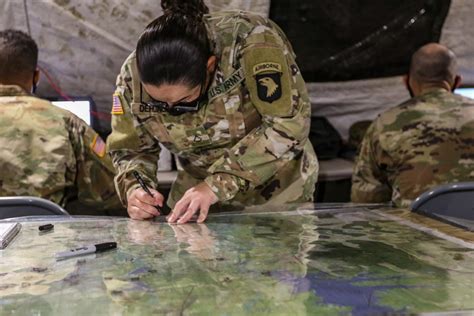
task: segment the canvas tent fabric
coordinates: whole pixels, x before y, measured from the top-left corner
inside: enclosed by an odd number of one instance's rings
[[[124,59],[134,49],[138,36],[148,22],[161,13],[159,0],[22,0],[2,0],[0,4],[0,29],[15,28],[27,31],[25,5],[26,3],[32,37],[38,42],[40,49],[40,64],[50,75],[55,84],[68,94],[76,96],[91,95],[98,105],[98,110],[105,121],[109,115],[111,103],[111,95],[114,89],[116,76]],[[308,83],[314,116],[325,116],[338,130],[344,139],[348,138],[348,130],[351,124],[361,120],[372,119],[383,110],[398,104],[409,97],[402,83],[401,77],[386,77],[366,80]],[[466,84],[474,86],[474,0],[452,0],[441,33],[440,42],[452,48],[458,56],[460,68]],[[270,0],[210,0],[206,2],[212,11],[227,9],[242,9],[268,15],[270,11]],[[42,80],[37,93],[43,96],[58,95],[46,80]],[[371,2],[352,0],[353,5]],[[319,45],[309,41],[307,45]],[[108,123],[104,121],[105,129]]]
[[[452,0],[386,0],[382,1],[364,0],[330,0],[304,1],[280,0],[271,2],[270,17],[277,22],[291,40],[294,49],[299,58],[298,64],[306,80],[316,82],[343,81],[394,76],[405,73],[411,56],[416,49],[426,43],[439,41],[441,31]]]
[[[125,59],[135,47],[139,35],[148,23],[161,14],[160,0],[106,0],[102,1],[92,0],[0,0],[0,29],[13,28],[28,32],[26,15],[28,15],[31,35],[37,42],[40,50],[39,64],[50,76],[55,85],[69,96],[92,96],[98,107],[97,112],[93,113],[101,119],[104,124],[100,128],[108,128],[112,101],[112,94],[115,88],[115,80]],[[231,9],[239,9],[251,11],[268,16],[269,0],[205,0],[211,11],[217,11]],[[57,92],[43,76],[36,92],[41,96],[57,96]]]

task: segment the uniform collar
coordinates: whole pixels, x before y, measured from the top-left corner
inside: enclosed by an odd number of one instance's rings
[[[22,88],[20,86],[14,85],[1,85],[0,83],[0,97],[5,96],[29,96],[31,95]]]
[[[438,87],[430,87],[432,88],[428,88],[424,89],[420,95],[421,96],[428,94],[439,93],[450,93],[450,91],[449,91],[444,88]]]
[[[216,28],[213,28],[207,17],[209,16],[205,15],[204,18],[204,23],[207,30],[207,34],[211,50],[214,55],[219,59],[220,59],[222,50],[221,49],[215,29]]]
[[[222,52],[216,31],[212,24],[209,20],[210,16],[205,14],[204,19],[204,23],[207,30],[207,34],[212,54],[217,58],[216,68],[208,88],[208,91],[219,84],[223,82],[225,78],[220,67],[221,52]]]

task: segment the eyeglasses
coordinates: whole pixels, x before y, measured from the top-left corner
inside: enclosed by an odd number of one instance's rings
[[[166,112],[173,116],[183,115],[181,114],[188,113],[197,112],[200,108],[201,105],[207,102],[207,94],[203,94],[203,88],[205,85],[201,85],[201,86],[198,98],[193,101],[187,102],[180,102],[175,104],[171,106],[165,102],[152,99],[151,101],[145,102],[142,99],[142,92],[143,86],[140,90],[140,103],[148,107],[153,111]]]

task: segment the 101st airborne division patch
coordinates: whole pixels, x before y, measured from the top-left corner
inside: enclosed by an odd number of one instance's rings
[[[257,91],[259,99],[265,102],[271,103],[281,98],[282,94],[281,78],[282,72],[282,68],[280,64],[272,62],[266,62],[257,64],[253,68],[253,74],[255,78],[257,86]]]

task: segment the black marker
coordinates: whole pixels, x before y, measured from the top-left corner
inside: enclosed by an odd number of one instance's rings
[[[56,254],[55,256],[58,260],[76,256],[89,254],[93,253],[102,252],[107,250],[116,248],[118,243],[114,242],[105,242],[107,243],[103,243],[94,245],[89,245],[57,253]]]
[[[133,176],[134,176],[140,185],[143,190],[149,195],[154,198],[154,196],[151,192],[146,184],[143,179],[137,171],[132,171]],[[161,208],[158,206],[153,206],[160,212],[161,212]]]
[[[152,197],[154,197],[153,195],[144,181],[140,175],[137,171],[132,171],[132,173],[140,185],[143,190],[149,195]]]

